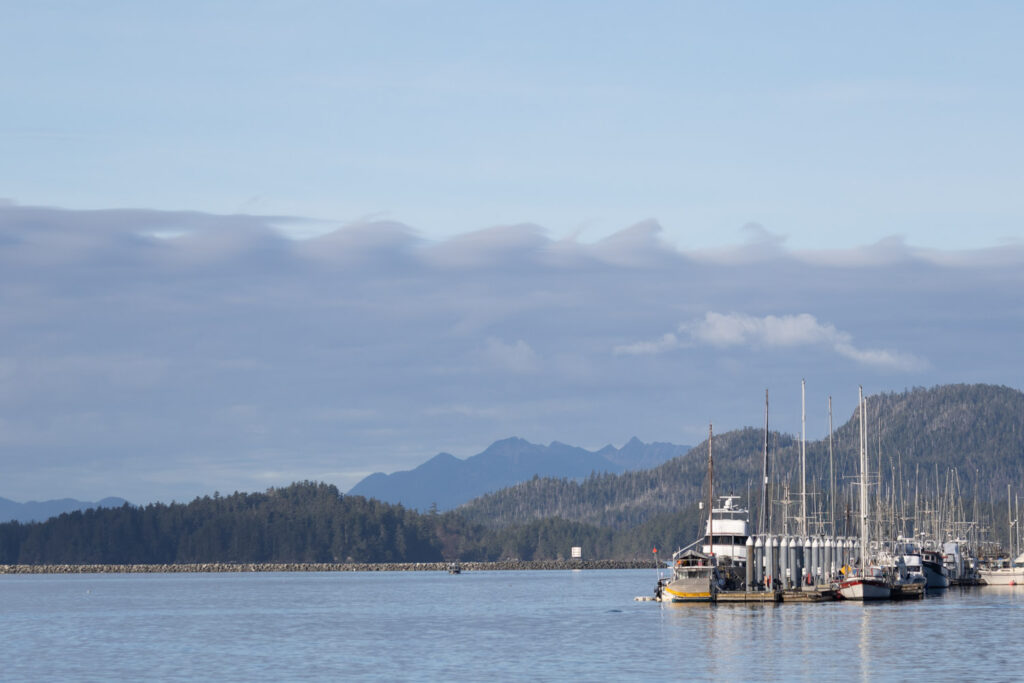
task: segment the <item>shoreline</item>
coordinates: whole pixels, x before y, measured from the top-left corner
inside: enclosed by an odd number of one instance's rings
[[[437,562],[415,563],[408,562],[388,563],[237,563],[214,562],[210,563],[170,564],[102,564],[94,563],[72,564],[0,565],[0,575],[25,574],[98,574],[215,573],[268,572],[370,572],[393,571],[448,571],[450,562]],[[508,560],[492,562],[458,562],[461,572],[484,571],[569,570],[612,569],[654,569],[658,566],[650,560],[552,560],[524,561]]]

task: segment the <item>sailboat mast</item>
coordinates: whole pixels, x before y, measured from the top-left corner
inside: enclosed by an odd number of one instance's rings
[[[859,389],[860,427],[860,502],[861,524],[861,567],[862,575],[866,575],[866,569],[867,565],[866,558],[868,552],[869,534],[868,516],[867,473],[866,426],[865,420],[866,414],[866,403],[863,396],[862,385]]]
[[[708,451],[708,525],[709,547],[710,554],[714,556],[713,513],[713,472],[712,449],[712,426],[709,422]]]
[[[759,520],[759,535],[764,535],[766,530],[765,526],[768,514],[767,509],[768,469],[768,445],[769,425],[768,421],[769,409],[769,398],[768,391],[766,388],[765,395],[765,420],[763,450],[763,470],[761,497]]]
[[[1013,567],[1014,554],[1013,553],[1013,531],[1011,487],[1009,483],[1007,486],[1008,504],[1008,522],[1009,544],[1010,566]]]
[[[836,538],[835,497],[835,479],[833,457],[833,432],[832,409],[832,397],[828,396],[828,403],[829,431],[829,454],[830,476],[830,514],[832,538]]]
[[[801,455],[801,532],[804,538],[808,537],[806,500],[806,419],[805,396],[805,380],[802,379],[801,383],[802,403]]]

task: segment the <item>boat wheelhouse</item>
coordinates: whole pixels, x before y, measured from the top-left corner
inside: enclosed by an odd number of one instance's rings
[[[749,534],[749,511],[735,503],[740,497],[736,495],[720,496],[721,504],[713,509],[709,519],[705,525],[705,534],[701,550],[706,555],[713,555],[719,558],[719,565],[727,558],[730,564],[741,566],[746,564],[746,545]]]
[[[712,602],[718,590],[720,582],[714,557],[690,548],[673,553],[672,577],[660,580],[656,592],[657,597],[664,602]]]

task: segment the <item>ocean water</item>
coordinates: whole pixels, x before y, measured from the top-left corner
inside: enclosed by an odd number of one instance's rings
[[[716,680],[720,681],[859,680],[1024,680],[1019,643],[1024,630],[1024,587],[951,589],[918,601],[880,604],[674,605],[633,601],[634,596],[652,594],[656,576],[653,570],[469,572],[454,576],[439,572],[29,575],[0,576],[0,681],[21,681],[468,680]]]

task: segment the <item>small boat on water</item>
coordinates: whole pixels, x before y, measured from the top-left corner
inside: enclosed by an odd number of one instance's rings
[[[950,584],[946,568],[944,565],[942,553],[935,550],[922,550],[920,554],[921,556],[921,563],[926,581],[926,588],[948,588]]]
[[[854,569],[839,581],[839,593],[843,599],[860,601],[869,600],[888,600],[891,596],[892,590],[888,579],[880,567],[871,567],[864,569]]]
[[[919,543],[901,538],[897,541],[897,554],[905,564],[910,575],[915,578],[919,576],[923,579],[926,589],[939,589],[948,588],[950,584],[946,567],[944,566],[942,554],[935,550],[923,549]]]
[[[725,571],[733,569],[733,555],[738,556],[746,551],[746,511],[732,505],[735,496],[727,497],[722,509],[713,508],[713,483],[712,430],[709,424],[708,443],[708,499],[705,535],[689,545],[673,553],[671,575],[665,578],[659,578],[655,591],[655,598],[662,602],[714,602],[716,594],[726,586],[726,580],[719,570],[719,551],[725,551],[724,563],[728,566]],[[714,517],[717,511],[723,511],[728,507],[728,514],[720,521]],[[703,543],[702,552],[696,548]]]
[[[715,557],[690,548],[673,553],[672,575],[659,581],[656,591],[656,597],[663,602],[712,602],[719,589],[719,576]]]
[[[981,577],[987,585],[1005,585],[1009,586],[1024,585],[1024,567],[1016,566],[1011,560],[1001,560],[996,566],[980,570]]]
[[[461,565],[457,562],[453,562],[448,564],[448,574],[461,574]]]
[[[1007,488],[1008,500],[1008,512],[1010,543],[1010,552],[1008,558],[997,562],[996,566],[980,570],[981,577],[987,585],[1006,585],[1011,586],[1024,585],[1024,567],[1016,566],[1014,548],[1014,528],[1016,522],[1013,518],[1012,507],[1010,507],[1010,488],[1008,484]]]

